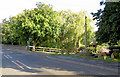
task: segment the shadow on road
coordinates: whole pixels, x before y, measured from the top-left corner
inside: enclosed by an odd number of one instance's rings
[[[9,60],[4,57],[3,60],[3,67],[1,68],[6,69],[11,69],[23,72],[32,73],[40,74],[44,72],[44,74],[49,75],[50,73],[50,75],[54,74],[61,75],[93,75],[93,76],[90,77],[95,77],[94,75],[113,75],[117,75],[117,73],[112,72],[99,69],[95,69],[95,68],[88,67],[72,64],[66,62],[62,62],[46,58],[48,57],[45,57],[49,55],[43,53],[29,52],[24,50],[16,49],[13,47],[4,46],[3,49],[4,54],[7,54],[13,57],[15,59],[13,60],[18,60],[30,67],[33,69],[27,69],[29,68],[22,69],[17,66],[14,65],[16,64],[11,63],[10,60]],[[10,72],[12,72],[11,70]]]

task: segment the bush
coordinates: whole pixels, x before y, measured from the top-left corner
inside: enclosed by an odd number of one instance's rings
[[[120,51],[120,46],[110,46],[109,49],[111,50],[115,49],[119,49]]]
[[[80,51],[82,50],[85,49],[85,46],[82,46],[77,50]]]
[[[103,45],[97,45],[96,51],[99,53],[102,53],[105,48],[107,48]]]
[[[89,52],[93,52],[91,53],[95,52],[95,47],[88,47]]]

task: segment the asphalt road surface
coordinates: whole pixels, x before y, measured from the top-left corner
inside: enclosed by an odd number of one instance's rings
[[[76,64],[63,61],[64,62],[56,60],[51,58],[47,58],[50,57],[49,54],[45,53],[40,53],[27,51],[22,49],[23,48],[18,48],[12,47],[8,45],[3,45],[2,48],[2,75],[118,75],[118,72],[116,71],[108,70],[104,69],[100,69],[95,67],[94,68],[89,66],[90,65],[80,65]]]

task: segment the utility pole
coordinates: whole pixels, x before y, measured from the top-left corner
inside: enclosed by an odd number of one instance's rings
[[[85,18],[85,50],[87,47],[87,21],[86,23],[87,19],[86,21],[87,17],[86,15]]]

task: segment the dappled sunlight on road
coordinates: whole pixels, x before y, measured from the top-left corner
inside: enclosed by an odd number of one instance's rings
[[[35,75],[36,73],[27,72],[15,69],[11,68],[6,68],[2,69],[2,75]]]
[[[46,71],[48,72],[55,75],[77,75],[78,74],[77,72],[73,71],[61,70],[61,68],[51,68],[47,67],[44,67],[40,68],[35,68],[33,69]],[[82,75],[86,73],[85,72],[81,71],[79,73],[80,74]],[[45,75],[50,75],[46,73]]]
[[[61,59],[61,61],[57,59],[52,59],[47,57],[50,55],[43,53],[41,53],[29,52],[25,50],[23,50],[12,48],[13,47],[8,48],[8,46],[3,47],[4,51],[3,49],[3,54],[2,58],[3,62],[2,61],[3,68],[2,66],[3,75],[115,75],[118,73],[113,71],[112,72],[113,68],[112,70],[107,70],[99,69],[94,66],[95,67],[90,67],[90,65],[85,65],[88,63],[85,63],[81,65],[73,63],[71,63],[67,61],[63,61],[63,59]],[[10,49],[14,49],[16,50],[8,50]],[[95,76],[90,76],[93,77]]]
[[[23,70],[11,68],[6,68],[2,69],[2,75],[78,75],[76,74],[80,75],[84,75],[85,73],[82,71],[81,71],[78,73],[77,73],[74,71],[60,70],[58,70],[62,68],[52,68],[54,69],[50,68],[52,69],[45,67],[47,68],[39,68],[25,69]],[[47,72],[48,72],[48,73],[47,74]]]

